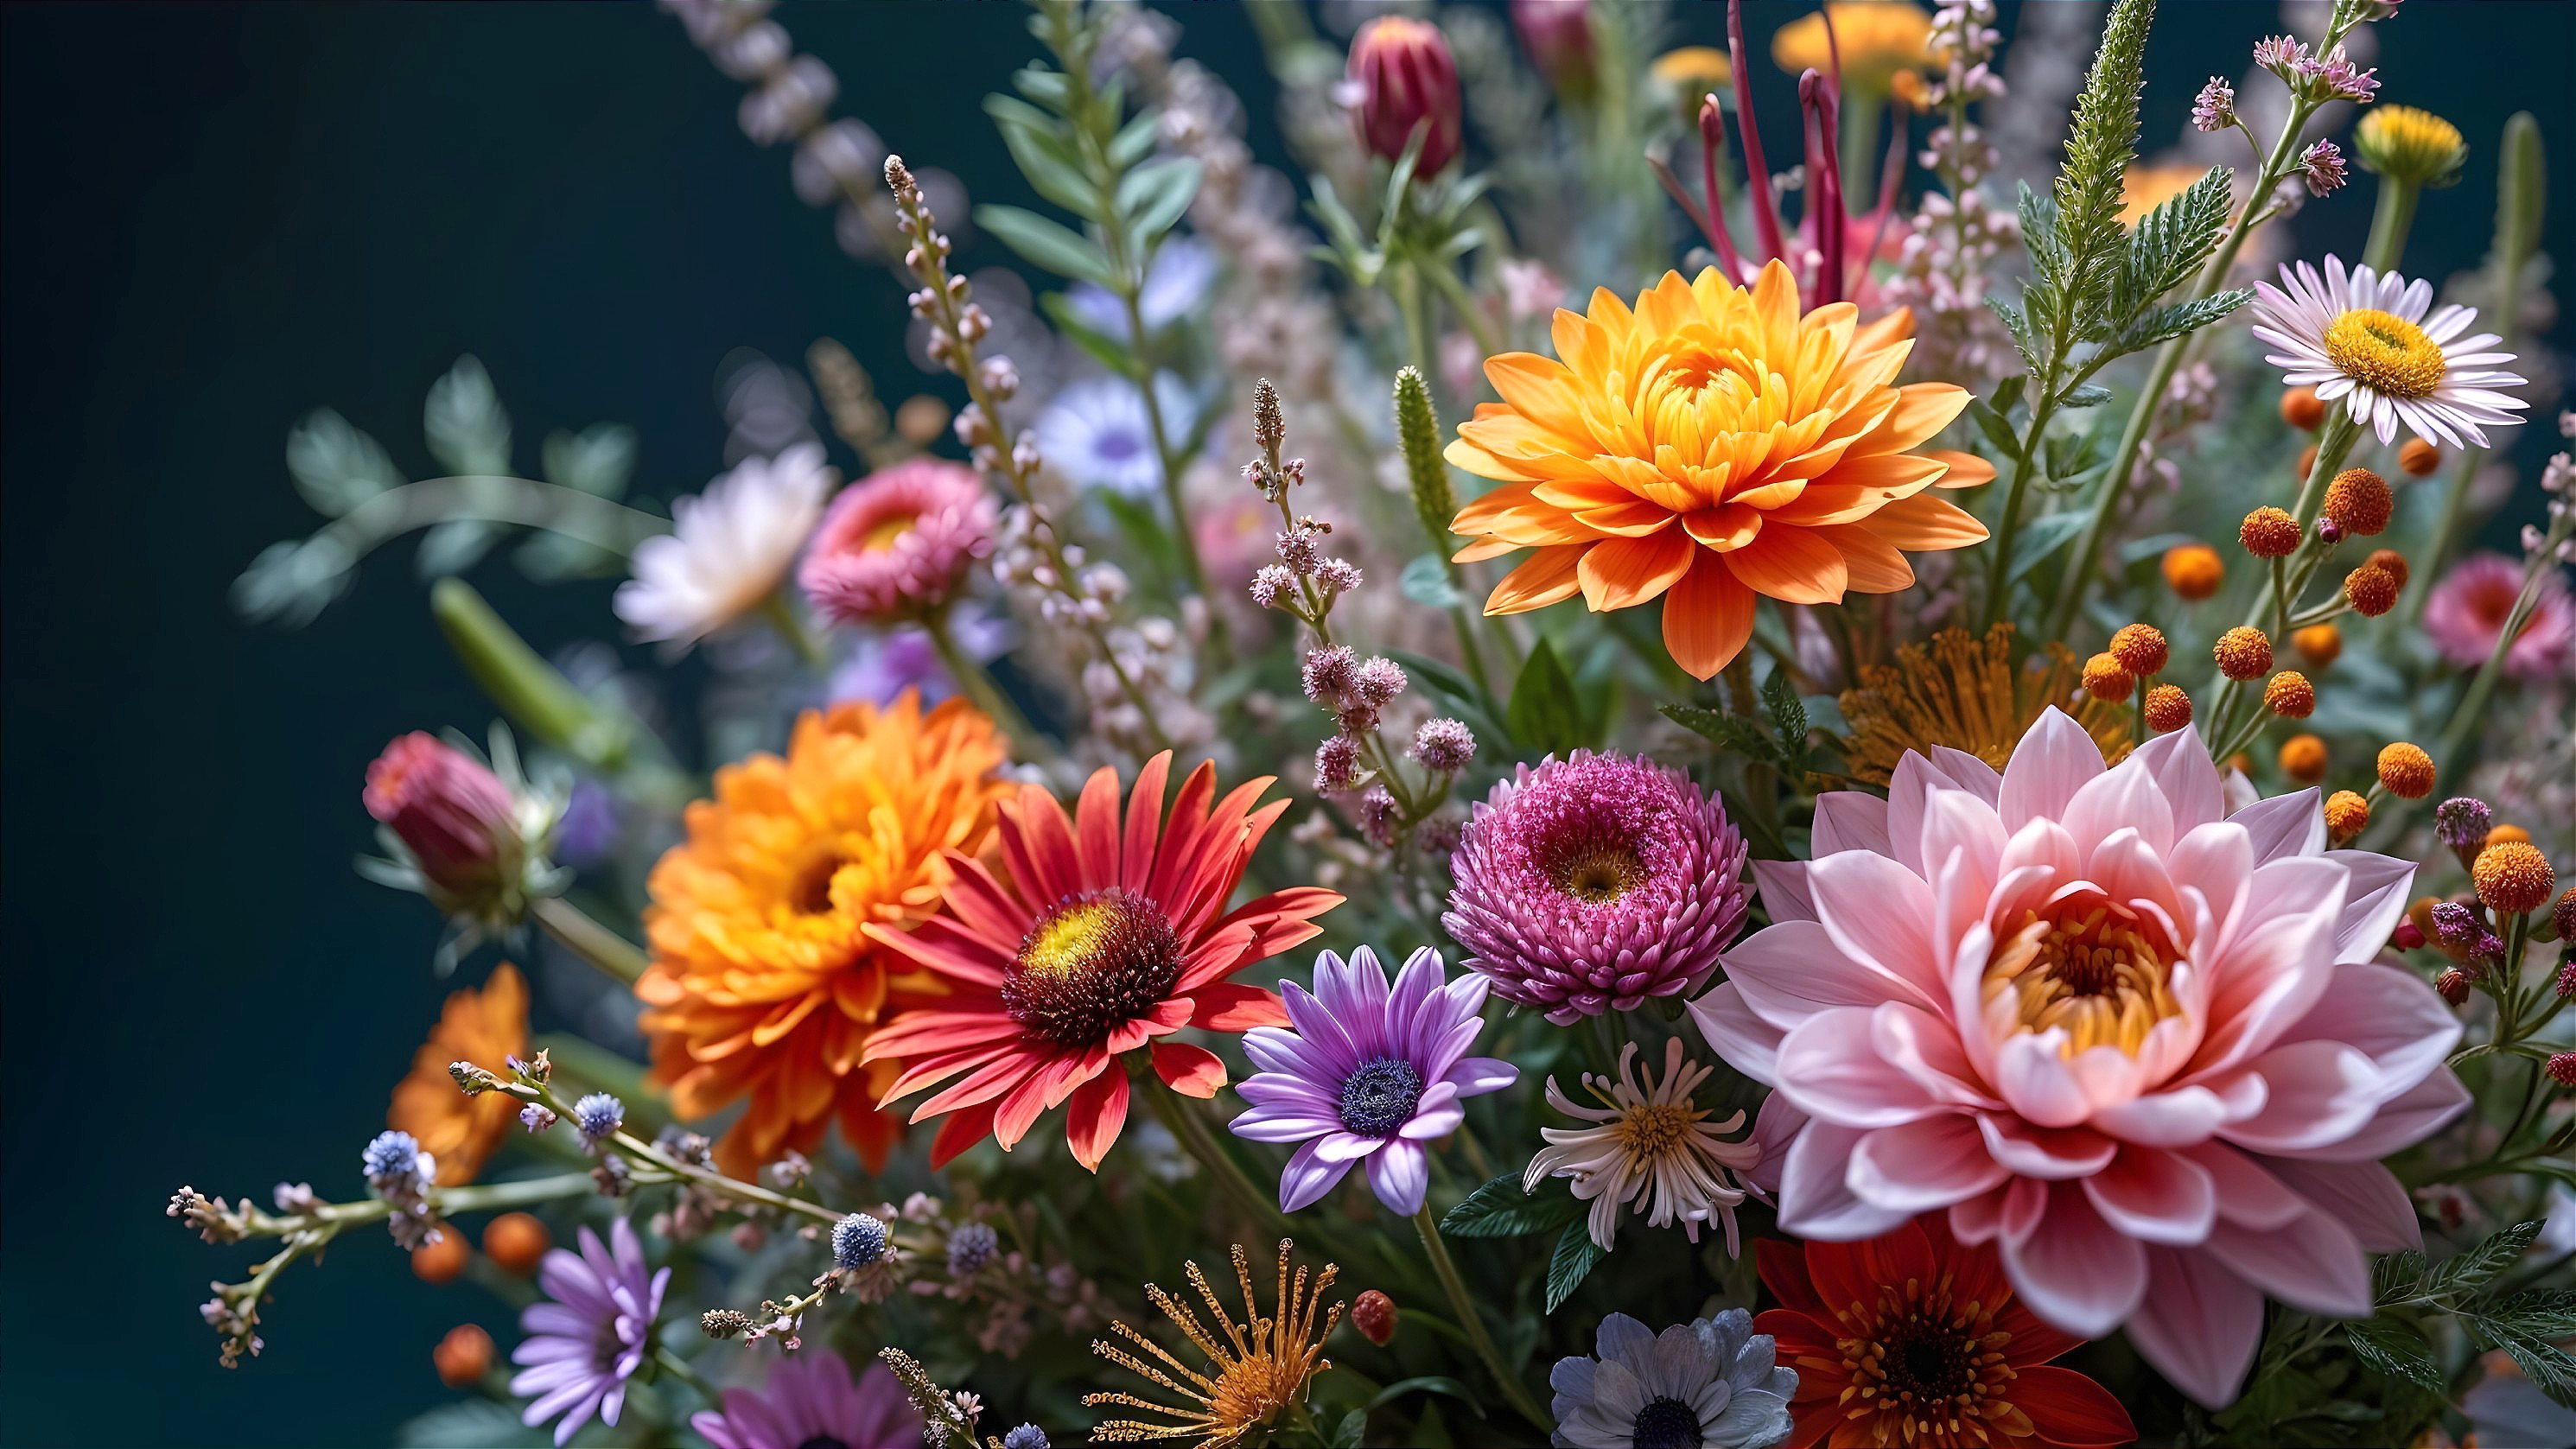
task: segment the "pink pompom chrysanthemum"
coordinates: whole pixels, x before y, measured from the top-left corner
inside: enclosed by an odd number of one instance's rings
[[[832,501],[799,570],[799,583],[818,612],[842,623],[879,624],[917,617],[946,603],[972,561],[990,556],[994,548],[999,512],[973,470],[941,459],[917,458],[886,468],[850,486]]]
[[[1443,924],[1502,999],[1544,1011],[1557,1025],[1697,989],[1742,927],[1751,892],[1741,879],[1747,847],[1716,797],[1702,793],[1682,772],[1650,761],[1578,750],[1565,759],[1521,766],[1473,811],[1451,865],[1455,883]]]
[[[1726,954],[1728,979],[1692,1007],[1722,1057],[1777,1090],[1764,1115],[1805,1113],[1780,1175],[1781,1225],[1793,1235],[1835,1241],[1867,1239],[1935,1210],[1964,1243],[1995,1243],[2017,1294],[2047,1322],[2089,1339],[2123,1327],[2143,1356],[2192,1397],[2215,1408],[2232,1400],[2263,1334],[2265,1293],[2321,1317],[2367,1317],[2373,1304],[2368,1253],[2419,1245],[2413,1205],[2380,1159],[2436,1131],[2469,1101],[2444,1062],[2461,1026],[2432,990],[2406,969],[2372,963],[2406,909],[2414,866],[2370,853],[2330,850],[2315,789],[2225,811],[2218,772],[2193,728],[2158,736],[2111,769],[2081,726],[2052,708],[2024,736],[2002,774],[1955,750],[1903,758],[1886,799],[1850,791],[1819,798],[1812,863],[1765,864],[1759,882],[1773,924]]]
[[[2461,667],[2481,666],[2492,653],[2517,602],[2524,583],[2524,565],[2499,553],[2481,552],[2462,560],[2443,576],[2426,601],[2423,623],[2427,635],[2446,659]],[[2563,580],[2554,569],[2545,572],[2534,607],[2505,656],[2505,672],[2518,677],[2539,678],[2570,671],[2576,664],[2576,613]]]

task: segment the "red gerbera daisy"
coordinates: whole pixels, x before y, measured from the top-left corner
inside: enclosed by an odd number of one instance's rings
[[[1783,1305],[1758,1315],[1756,1330],[1776,1336],[1778,1360],[1798,1373],[1790,1449],[1829,1444],[1944,1449],[1954,1446],[2061,1446],[2083,1449],[2129,1444],[2137,1432],[2120,1403],[2094,1380],[2048,1363],[2084,1341],[2049,1327],[2016,1301],[1993,1247],[1959,1245],[1936,1212],[1875,1240],[1855,1243],[1759,1241],[1756,1254],[1761,1281]]]
[[[1129,1077],[1114,1059],[1145,1046],[1156,1074],[1175,1091],[1207,1099],[1227,1080],[1222,1061],[1203,1048],[1162,1040],[1186,1026],[1231,1032],[1288,1021],[1275,993],[1226,978],[1319,934],[1309,919],[1342,902],[1340,894],[1310,886],[1281,891],[1224,911],[1260,839],[1288,802],[1252,808],[1273,777],[1254,779],[1216,802],[1214,768],[1204,762],[1184,781],[1166,824],[1161,806],[1172,757],[1165,751],[1140,770],[1122,821],[1116,772],[1104,767],[1089,778],[1072,821],[1047,791],[1031,785],[1000,806],[997,838],[1008,880],[954,851],[944,913],[907,932],[869,928],[871,937],[936,973],[952,993],[935,1006],[899,1015],[869,1038],[863,1060],[901,1059],[905,1068],[885,1094],[886,1103],[962,1075],[915,1110],[913,1121],[948,1113],[932,1146],[932,1165],[942,1165],[990,1134],[1008,1151],[1044,1112],[1070,1100],[1066,1135],[1076,1159],[1093,1171],[1121,1132],[1129,1102]]]

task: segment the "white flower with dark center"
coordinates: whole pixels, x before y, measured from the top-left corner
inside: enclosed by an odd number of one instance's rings
[[[642,541],[631,556],[633,578],[615,594],[614,610],[640,640],[692,643],[754,610],[779,586],[821,517],[825,499],[836,479],[818,444],[800,443],[771,458],[749,457],[698,495],[674,500],[672,533]]]
[[[1621,1052],[1617,1077],[1585,1075],[1582,1082],[1604,1106],[1587,1107],[1570,1100],[1550,1077],[1546,1085],[1546,1100],[1560,1112],[1596,1124],[1579,1129],[1541,1129],[1548,1146],[1533,1157],[1524,1175],[1525,1193],[1549,1176],[1569,1177],[1575,1197],[1590,1201],[1589,1234],[1600,1248],[1610,1250],[1622,1208],[1633,1205],[1654,1228],[1680,1221],[1695,1243],[1701,1224],[1721,1220],[1731,1256],[1740,1250],[1733,1210],[1747,1195],[1741,1176],[1756,1168],[1763,1154],[1756,1142],[1726,1140],[1745,1124],[1741,1111],[1714,1122],[1710,1111],[1694,1105],[1692,1092],[1714,1069],[1687,1060],[1681,1039],[1668,1041],[1663,1079],[1631,1070],[1638,1048],[1633,1040]]]
[[[1550,1373],[1551,1411],[1558,1421],[1550,1442],[1560,1449],[1765,1449],[1786,1439],[1793,1425],[1787,1402],[1796,1391],[1797,1373],[1775,1364],[1776,1344],[1773,1336],[1753,1333],[1750,1314],[1739,1307],[1655,1334],[1632,1316],[1615,1312],[1602,1319],[1596,1338],[1597,1358],[1562,1358]]]
[[[2322,277],[2306,262],[2281,267],[2282,287],[2257,283],[2255,336],[2279,350],[2265,360],[2283,368],[2285,385],[2313,385],[2322,400],[2342,398],[2351,417],[2389,445],[2401,423],[2415,434],[2457,446],[2488,444],[2482,424],[2515,425],[2526,402],[2499,389],[2524,383],[2522,376],[2492,369],[2514,355],[2492,349],[2500,339],[2492,332],[2461,336],[2475,321],[2474,309],[2453,304],[2427,316],[2432,297],[2431,285],[2359,265],[2349,272],[2330,254]]]

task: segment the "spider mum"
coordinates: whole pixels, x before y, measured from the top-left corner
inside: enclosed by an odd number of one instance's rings
[[[2080,691],[2081,667],[2065,645],[2052,641],[2017,668],[2013,662],[2014,627],[1999,622],[1979,638],[1962,629],[1943,630],[1926,643],[1906,646],[1887,664],[1864,667],[1858,687],[1844,692],[1839,701],[1851,731],[1847,753],[1854,778],[1884,785],[1907,752],[1963,751],[1999,769],[2031,725],[2051,706],[2070,710],[2110,759],[2119,759],[2130,745],[2124,711]]]
[[[1524,1174],[1525,1193],[1550,1176],[1569,1177],[1574,1196],[1590,1202],[1587,1230],[1598,1247],[1611,1249],[1620,1213],[1632,1204],[1654,1228],[1680,1221],[1694,1243],[1703,1222],[1722,1222],[1730,1257],[1740,1250],[1733,1208],[1746,1197],[1745,1176],[1760,1166],[1763,1151],[1756,1140],[1729,1141],[1726,1135],[1744,1127],[1741,1111],[1719,1120],[1693,1100],[1694,1091],[1715,1069],[1687,1059],[1681,1039],[1668,1040],[1662,1080],[1633,1066],[1639,1045],[1631,1040],[1620,1053],[1617,1076],[1585,1074],[1582,1083],[1602,1105],[1590,1108],[1570,1100],[1549,1077],[1544,1094],[1553,1108],[1591,1125],[1572,1129],[1544,1128],[1540,1134],[1550,1144],[1533,1157]]]
[[[1300,1264],[1291,1275],[1291,1240],[1280,1240],[1272,1316],[1262,1315],[1243,1246],[1232,1246],[1231,1256],[1245,1316],[1239,1324],[1222,1304],[1196,1263],[1186,1265],[1187,1278],[1217,1326],[1213,1333],[1188,1302],[1152,1283],[1145,1287],[1146,1296],[1208,1363],[1205,1372],[1194,1367],[1124,1320],[1112,1320],[1112,1330],[1148,1357],[1109,1341],[1094,1341],[1093,1352],[1176,1396],[1179,1402],[1160,1402],[1122,1391],[1085,1394],[1084,1406],[1121,1405],[1161,1416],[1163,1421],[1112,1419],[1093,1428],[1093,1442],[1140,1442],[1197,1437],[1193,1449],[1228,1449],[1287,1409],[1304,1402],[1312,1376],[1332,1366],[1321,1354],[1323,1343],[1340,1319],[1344,1307],[1338,1300],[1325,1310],[1322,1301],[1338,1276],[1337,1266],[1327,1264],[1309,1283],[1309,1270]]]
[[[1504,615],[1544,607],[1579,593],[1596,613],[1663,599],[1663,640],[1677,664],[1699,679],[1711,677],[1746,646],[1758,594],[1789,603],[1838,603],[1847,592],[1896,593],[1915,579],[1901,550],[1948,550],[1983,541],[1987,530],[1966,512],[1923,492],[1990,481],[1992,466],[1964,453],[1921,448],[1964,409],[1969,394],[1950,384],[1891,385],[1911,349],[1911,313],[1901,308],[1864,326],[1851,303],[1830,303],[1803,314],[1789,268],[1773,262],[1750,289],[1728,285],[1715,267],[1690,282],[1671,272],[1629,306],[1606,289],[1596,290],[1587,315],[1558,310],[1553,332],[1558,361],[1520,352],[1489,358],[1485,372],[1503,401],[1481,406],[1445,453],[1452,465],[1502,483],[1459,513],[1450,527],[1478,540],[1456,556],[1462,561],[1536,549],[1493,590],[1485,612]]]
[[[909,691],[889,709],[854,702],[800,718],[785,758],[760,753],[716,773],[714,798],[689,807],[686,839],[654,867],[646,922],[655,961],[635,986],[654,1045],[655,1079],[669,1085],[678,1115],[698,1119],[748,1096],[750,1107],[718,1143],[718,1161],[739,1176],[789,1150],[811,1151],[836,1113],[848,1138],[872,1164],[882,1161],[900,1128],[875,1107],[894,1070],[862,1065],[861,1040],[889,1010],[938,988],[881,942],[912,929],[936,910],[956,853],[978,853],[991,838],[997,804],[1012,787],[996,775],[1005,753],[991,722],[960,700],[924,712]]]
[[[2430,313],[2432,286],[2360,265],[2347,272],[2340,260],[2329,255],[2323,277],[2305,261],[2281,269],[2282,286],[2257,283],[2255,337],[2279,350],[2265,355],[2290,384],[2312,384],[2328,402],[2341,398],[2353,421],[2374,431],[2383,446],[2392,443],[2401,421],[2413,433],[2457,445],[2489,443],[2482,425],[2515,425],[2526,402],[2500,389],[2525,382],[2519,375],[2492,369],[2514,355],[2493,349],[2500,339],[2493,332],[2462,336],[2475,320],[2475,310],[2455,304]]]
[[[1214,766],[1203,763],[1186,778],[1166,821],[1162,802],[1171,759],[1167,750],[1140,770],[1122,813],[1117,775],[1106,767],[1089,778],[1072,819],[1045,789],[1027,785],[1001,806],[997,837],[1005,877],[958,849],[948,852],[947,912],[910,932],[871,924],[870,937],[935,975],[947,996],[882,1028],[866,1043],[864,1061],[902,1063],[888,1101],[955,1079],[915,1109],[913,1121],[946,1114],[931,1153],[940,1166],[988,1135],[1010,1150],[1045,1111],[1068,1103],[1067,1137],[1077,1160],[1093,1171],[1121,1132],[1130,1100],[1129,1077],[1116,1058],[1144,1047],[1159,1077],[1177,1092],[1209,1098],[1226,1079],[1223,1063],[1204,1048],[1162,1040],[1186,1026],[1228,1032],[1289,1023],[1276,995],[1229,977],[1319,934],[1311,919],[1343,901],[1338,893],[1307,886],[1279,891],[1225,911],[1256,847],[1288,802],[1253,807],[1273,779],[1263,776],[1216,800]]]

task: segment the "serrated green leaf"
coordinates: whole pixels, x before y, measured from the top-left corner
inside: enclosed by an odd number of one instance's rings
[[[2064,249],[2064,261],[2056,277],[2073,318],[2092,325],[2110,301],[2126,240],[2122,225],[2124,171],[2134,155],[2145,48],[2155,0],[2116,0],[2106,21],[2103,38],[2078,99],[2053,193],[2058,213],[2053,230],[2055,242]],[[2078,324],[2072,335],[2085,336],[2108,328]]]
[[[1668,718],[1726,748],[1767,763],[1780,763],[1781,755],[1776,743],[1755,722],[1739,715],[1703,707],[1676,703],[1663,706],[1660,712]]]
[[[2568,1352],[2512,1323],[2492,1319],[2481,1314],[2465,1312],[2460,1315],[2461,1324],[2480,1347],[2500,1349],[2509,1355],[2529,1380],[2555,1402],[2576,1409],[2576,1360]]]
[[[1119,283],[1107,260],[1091,242],[1058,223],[1021,208],[991,204],[978,206],[973,211],[974,222],[1032,264],[1056,275],[1109,288]]]
[[[2035,335],[2025,313],[1996,297],[1989,295],[1985,300],[1988,307],[2004,325],[2026,367],[2036,373],[2041,367]],[[2025,288],[2025,301],[2029,300],[2036,288]],[[2018,456],[2017,446],[2010,456]]]
[[[2026,378],[2021,375],[2011,375],[1997,381],[1992,392],[1985,400],[1988,406],[1999,415],[2008,416],[2013,408],[2021,401],[2025,388]]]
[[[313,508],[331,517],[341,517],[373,496],[407,482],[375,439],[326,407],[313,412],[291,430],[286,445],[286,462],[297,490]]]
[[[1561,1234],[1550,1264],[1546,1284],[1545,1311],[1553,1315],[1608,1253],[1592,1240],[1586,1222],[1578,1220],[1568,1224]]]
[[[2234,289],[2191,301],[2150,309],[2136,318],[2103,346],[2103,359],[2127,355],[2190,333],[2226,317],[2253,298],[2251,290]]]
[[[2017,459],[2020,454],[2020,441],[2003,413],[1983,399],[1971,398],[1967,406],[1968,415],[1988,442],[2006,459]]]
[[[2095,407],[2111,399],[2114,395],[2109,388],[2092,384],[2080,384],[2068,389],[2060,398],[2060,407],[2075,409]]]
[[[424,407],[424,437],[432,454],[455,475],[499,476],[510,473],[511,428],[486,370],[471,354],[459,358],[453,368],[430,388]]]
[[[2142,217],[2128,235],[2114,292],[2111,314],[2115,323],[2133,317],[2197,273],[2217,245],[2233,210],[2232,172],[2219,165]]]
[[[2418,1296],[2428,1267],[2427,1255],[2419,1250],[2406,1250],[2381,1256],[2373,1267],[2374,1302],[2382,1305],[2407,1301]]]
[[[1785,671],[1775,669],[1763,683],[1760,694],[1772,727],[1778,738],[1779,759],[1791,776],[1802,776],[1808,751],[1809,720],[1804,705]]]
[[[2447,1380],[2423,1336],[2410,1324],[2392,1317],[2382,1316],[2343,1324],[2348,1344],[2365,1367],[2382,1377],[2410,1382],[2438,1394],[2447,1391]]]
[[[1442,1217],[1439,1230],[1448,1236],[1464,1238],[1492,1238],[1509,1237],[1555,1230],[1583,1215],[1584,1205],[1568,1193],[1550,1191],[1539,1194],[1524,1192],[1520,1175],[1504,1174],[1485,1182]]]
[[[1149,245],[1178,222],[1197,193],[1203,167],[1195,157],[1168,157],[1138,166],[1121,180],[1116,200],[1117,208],[1140,245]]]
[[[1513,737],[1534,751],[1563,755],[1588,743],[1588,732],[1574,697],[1572,680],[1548,639],[1541,638],[1530,654],[1514,684],[1505,719]]]
[[[2436,1266],[2427,1276],[2422,1289],[2423,1296],[2439,1301],[2457,1299],[2479,1289],[2520,1259],[2544,1225],[2539,1219],[2506,1226],[2464,1252]]]
[[[2557,1289],[2535,1289],[2517,1293],[2479,1307],[2478,1311],[2482,1317],[2541,1338],[2558,1339],[2576,1337],[2576,1291]]]

